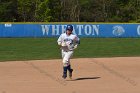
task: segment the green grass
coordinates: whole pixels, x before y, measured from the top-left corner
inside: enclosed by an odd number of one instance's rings
[[[124,56],[122,57],[129,56],[140,56],[140,38],[84,38],[81,40],[81,44],[75,55],[78,57],[120,57]]]
[[[0,38],[0,61],[4,61],[23,60],[40,60],[61,58],[60,50],[58,46],[57,45],[57,38]],[[81,43],[78,48],[79,49],[76,49],[73,57],[76,58],[81,58],[100,57],[115,57],[136,56],[140,56],[140,38],[81,38]]]

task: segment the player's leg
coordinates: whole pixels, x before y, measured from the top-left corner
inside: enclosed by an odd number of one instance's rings
[[[63,59],[64,63],[66,63],[66,67],[69,72],[69,77],[72,78],[72,74],[73,70],[71,67],[70,62],[70,58],[72,57],[73,53],[73,51],[70,51],[66,53],[64,57],[64,61]]]
[[[69,78],[72,78],[72,74],[73,70],[71,67],[71,66],[70,64],[67,68],[69,72]]]
[[[64,78],[64,80],[67,76],[67,67],[65,66],[63,66],[63,73],[62,78]]]
[[[66,54],[66,52],[62,50],[61,52],[63,61],[63,73],[62,78],[64,78],[64,80],[67,76],[67,66],[65,62],[64,63],[64,58]]]
[[[65,54],[66,53],[62,50],[61,49],[62,60],[64,58]]]

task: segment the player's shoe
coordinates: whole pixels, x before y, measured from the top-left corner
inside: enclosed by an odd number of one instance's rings
[[[69,78],[72,79],[72,74],[73,70],[72,68],[69,72]]]

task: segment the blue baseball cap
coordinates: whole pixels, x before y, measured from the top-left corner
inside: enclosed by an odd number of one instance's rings
[[[71,25],[67,25],[66,30],[74,31],[73,30],[73,26]]]

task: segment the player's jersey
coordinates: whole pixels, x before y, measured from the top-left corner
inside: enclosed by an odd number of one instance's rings
[[[67,45],[65,46],[64,47],[63,45],[62,50],[66,51],[70,51],[74,50],[74,46],[76,45],[77,46],[78,45],[80,40],[79,39],[76,35],[72,34],[70,35],[66,35],[68,34],[65,33],[61,34],[57,41],[59,45],[61,42],[61,44],[64,43]]]

